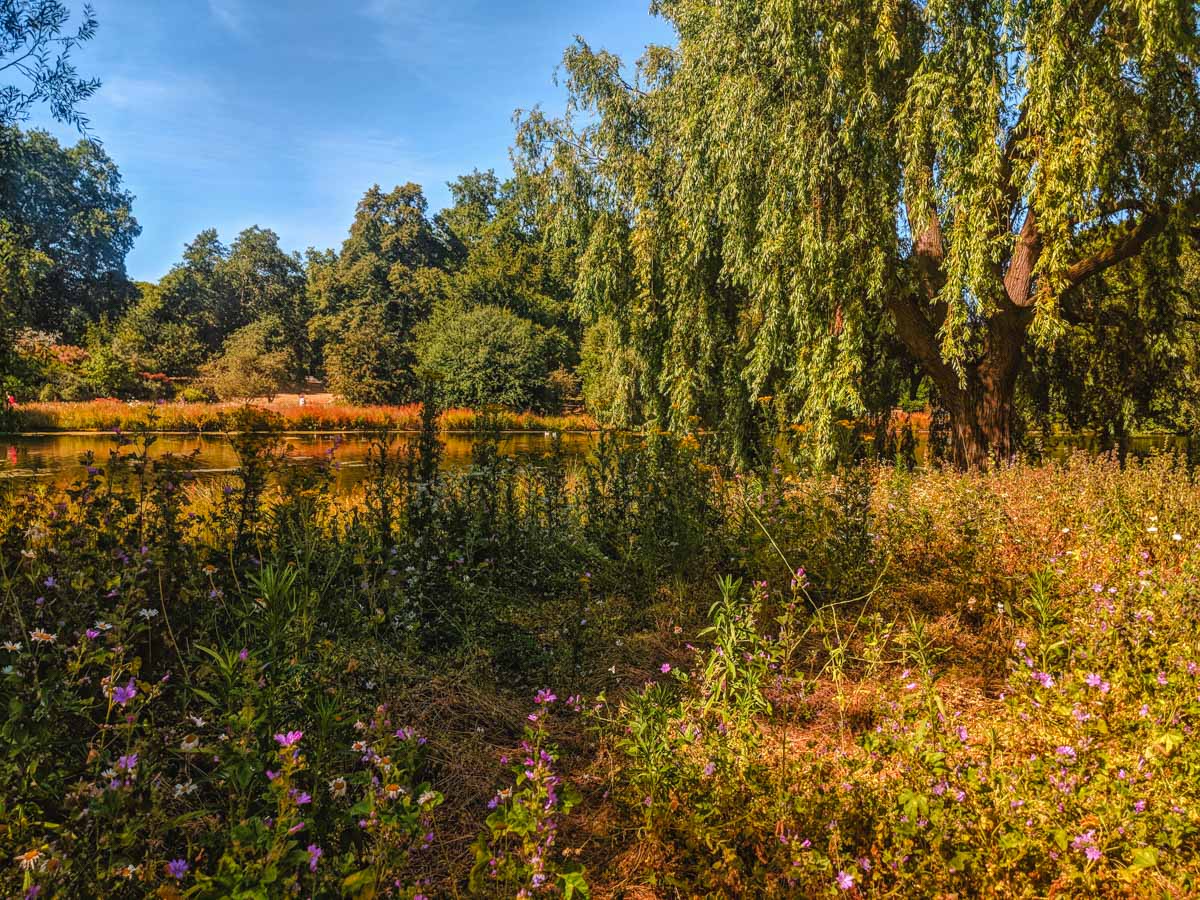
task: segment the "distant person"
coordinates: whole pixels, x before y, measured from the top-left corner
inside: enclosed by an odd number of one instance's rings
[[[303,408],[306,404],[306,399],[304,394],[300,394],[298,400],[298,405]]]

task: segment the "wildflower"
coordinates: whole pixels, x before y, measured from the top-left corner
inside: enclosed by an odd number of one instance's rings
[[[293,730],[287,732],[274,735],[274,740],[285,748],[293,746],[300,741],[303,736],[303,732],[298,730]]]
[[[1033,677],[1039,684],[1048,689],[1053,687],[1055,683],[1054,679],[1049,673],[1041,672],[1036,672]]]
[[[194,734],[189,734],[181,741],[181,749],[185,752],[193,752],[198,749],[200,741],[198,736]]]
[[[347,790],[348,784],[345,778],[341,777],[337,777],[329,781],[329,789],[332,796],[338,798],[345,796]]]
[[[301,792],[294,794],[293,798],[297,806],[305,805],[311,802],[311,795],[306,792],[301,791]]]
[[[872,869],[872,865],[869,859],[865,856],[860,856],[857,861],[858,864],[863,871],[869,871]]]
[[[132,753],[134,754],[124,755],[119,758],[116,765],[117,770],[132,773],[136,767],[138,760],[138,753]]]
[[[1146,800],[1137,800],[1134,804],[1134,810],[1139,813],[1144,812],[1146,808]]]
[[[1085,683],[1090,687],[1099,689],[1103,693],[1108,693],[1110,686],[1109,682],[1105,681],[1096,673],[1089,673],[1085,679]]]
[[[368,747],[367,742],[360,740],[352,743],[351,748],[353,751],[362,753],[366,751]]]
[[[32,849],[14,857],[15,861],[21,870],[26,871],[30,871],[41,868],[43,864],[43,855],[41,851],[36,849]]]
[[[1182,536],[1179,532],[1172,533],[1172,541],[1178,542],[1182,540]]]
[[[183,879],[191,867],[185,859],[176,859],[167,863],[167,871],[169,875],[177,880]]]
[[[309,867],[310,871],[316,873],[318,862],[323,855],[323,851],[317,844],[310,844],[307,849],[309,856]]]
[[[39,643],[54,643],[56,640],[56,634],[48,632],[39,628],[30,632],[30,637],[32,641]]]
[[[533,701],[539,705],[553,703],[557,698],[549,689],[543,689],[538,691]]]
[[[125,686],[119,686],[112,691],[111,696],[111,701],[123,707],[133,699],[137,694],[136,683],[132,676]]]
[[[305,823],[302,821],[294,825],[288,829],[288,834],[293,835],[301,830],[305,827]]]
[[[1161,686],[1165,686],[1168,682],[1167,676],[1165,672],[1159,671],[1157,674],[1156,679],[1157,683]]]
[[[967,743],[968,739],[968,732],[965,726],[959,725],[956,729],[956,734],[961,743]]]
[[[158,610],[151,608],[143,608],[138,611],[137,615],[147,621],[157,617],[159,615]]]
[[[671,670],[671,665],[668,663],[663,663],[659,670],[664,674],[668,674]]]
[[[401,794],[405,792],[403,787],[396,783],[389,783],[383,787],[384,796],[388,799],[397,799]]]
[[[7,651],[20,653],[22,646],[21,642],[4,641],[2,645],[3,649]]]
[[[1061,745],[1056,748],[1056,753],[1060,756],[1073,760],[1077,758],[1077,753],[1073,747],[1066,745]]]
[[[835,882],[840,890],[847,891],[851,889],[854,885],[854,878],[850,873],[843,871],[839,871]]]

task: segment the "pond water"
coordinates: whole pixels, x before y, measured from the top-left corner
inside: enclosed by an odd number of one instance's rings
[[[98,465],[103,465],[115,443],[110,435],[96,433],[0,435],[0,482],[10,479],[42,479],[65,484],[84,475],[82,455],[90,450],[94,452]],[[287,434],[284,439],[289,446],[288,458],[298,463],[321,459],[332,450],[336,468],[336,483],[341,490],[351,487],[365,477],[367,454],[376,437],[364,434]],[[181,456],[196,453],[192,468],[199,475],[230,474],[238,465],[238,459],[228,440],[222,436],[186,434],[160,434],[151,448],[151,458],[171,453]],[[550,450],[549,434],[522,432],[501,435],[500,452],[518,458],[538,457]],[[462,468],[469,464],[475,437],[465,434],[441,435],[444,447],[443,468]],[[592,434],[572,433],[563,435],[564,449],[569,456],[583,456],[589,451],[595,439]],[[417,440],[418,435],[411,433],[391,435],[393,449],[398,449]]]
[[[80,457],[90,449],[102,465],[114,443],[110,435],[95,433],[66,433],[33,435],[0,435],[0,484],[10,479],[41,479],[64,484],[79,478],[84,473]],[[315,460],[334,450],[337,486],[344,491],[365,477],[367,455],[374,438],[366,434],[298,433],[285,436],[290,448],[288,456],[298,463]],[[151,448],[151,455],[196,453],[193,469],[200,475],[229,474],[238,466],[237,456],[224,436],[185,434],[162,434]],[[519,458],[535,458],[550,450],[550,435],[536,432],[504,433],[500,443],[501,453]],[[1186,453],[1187,438],[1171,435],[1148,435],[1133,439],[1131,453],[1139,458],[1155,453]],[[468,434],[443,434],[443,468],[463,468],[470,463],[472,447],[477,438]],[[1077,449],[1097,451],[1096,438],[1083,435],[1059,435],[1045,441],[1045,456],[1061,460]],[[587,455],[597,439],[594,434],[572,433],[562,436],[567,456],[579,458]],[[393,434],[393,446],[398,448],[417,439],[416,433]],[[918,459],[924,457],[925,441],[923,434],[918,438]]]

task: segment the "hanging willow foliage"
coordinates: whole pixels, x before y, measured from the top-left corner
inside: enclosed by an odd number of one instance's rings
[[[536,111],[519,118],[516,165],[539,185],[550,235],[581,252],[576,298],[583,314],[616,318],[624,342],[639,355],[650,416],[679,429],[698,417],[752,439],[755,399],[765,394],[827,448],[836,416],[861,413],[878,370],[879,348],[896,339],[934,383],[951,416],[958,461],[976,466],[1012,453],[1012,396],[1028,340],[1054,341],[1062,296],[1091,276],[1136,254],[1155,235],[1197,221],[1200,151],[1197,9],[1189,0],[659,0],[653,8],[676,27],[676,46],[649,48],[628,80],[618,59],[579,40],[564,56],[569,110],[555,121]]]

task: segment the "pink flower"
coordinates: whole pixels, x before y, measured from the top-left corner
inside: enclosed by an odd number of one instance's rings
[[[663,663],[661,667],[660,666],[660,671],[664,674],[670,673],[672,666],[668,663]]]
[[[290,747],[299,742],[303,736],[303,732],[298,730],[294,730],[286,733],[276,734],[273,739],[284,748]]]
[[[854,878],[850,873],[843,871],[839,871],[837,875],[836,882],[839,889],[845,891],[850,890],[854,885]]]

